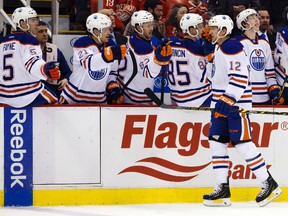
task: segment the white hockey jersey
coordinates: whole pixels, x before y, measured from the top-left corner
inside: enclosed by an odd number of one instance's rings
[[[276,79],[279,85],[282,85],[287,75],[285,74],[288,73],[288,30],[288,26],[285,26],[278,31],[276,37],[274,59],[276,66],[275,68],[276,72]],[[286,87],[288,87],[288,85],[286,82]],[[284,60],[282,59],[285,58]]]
[[[115,72],[115,74],[119,73],[120,80],[122,81],[125,86],[128,81],[136,69],[137,74],[136,75],[124,91],[124,103],[133,104],[152,104],[152,100],[144,93],[144,88],[149,88],[153,89],[154,85],[154,78],[160,73],[161,67],[154,62],[154,51],[152,46],[151,41],[141,39],[140,37],[135,34],[128,39],[127,46],[127,50],[126,57],[121,61],[118,72]],[[133,52],[136,61],[136,65],[134,65],[129,49]]]
[[[191,39],[177,38],[172,38],[170,44],[172,47],[172,55],[169,66],[168,73],[168,78],[169,86],[171,93],[171,100],[179,106],[196,107],[201,106],[206,99],[211,95],[211,88],[210,84],[207,79],[206,72],[206,60],[203,49],[200,44],[198,44]]]
[[[276,81],[274,63],[270,46],[268,42],[263,38],[257,35],[255,40],[251,40],[243,34],[235,37],[243,44],[246,53],[249,59],[250,67],[249,66],[250,74],[250,80],[252,88],[252,98],[253,103],[263,103],[269,101],[270,99],[268,92],[269,87],[278,83]]]
[[[30,104],[41,92],[44,87],[40,80],[46,80],[47,76],[41,73],[41,66],[46,63],[42,58],[42,52],[38,40],[34,37],[22,31],[18,31],[6,36],[6,37],[0,39],[0,48],[1,52],[0,57],[0,69],[1,73],[0,80],[0,102],[15,107],[23,107]]]
[[[212,83],[212,97],[211,108],[214,108],[216,103],[221,95],[225,94],[233,97],[236,101],[235,106],[245,109],[251,109],[252,105],[252,94],[251,87],[249,83],[249,73],[248,68],[249,64],[248,59],[244,51],[241,43],[234,39],[227,39],[222,45],[216,44],[215,49],[213,62],[211,67],[207,67],[207,74],[209,79]]]
[[[77,40],[74,44],[73,49],[73,71],[69,79],[68,83],[65,87],[61,94],[69,104],[82,103],[96,103],[102,104],[106,103],[106,87],[108,83],[109,79],[109,75],[113,66],[115,71],[118,66],[118,62],[114,61],[110,63],[105,62],[102,56],[102,51],[107,44],[98,45],[88,36],[83,36]]]

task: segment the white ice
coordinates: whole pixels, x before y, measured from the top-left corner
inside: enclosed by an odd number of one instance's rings
[[[124,205],[79,206],[70,206],[48,207],[4,207],[0,208],[0,215],[3,216],[199,216],[221,216],[225,215],[242,216],[256,215],[263,216],[279,215],[284,216],[288,216],[288,202],[275,202],[263,207],[258,207],[256,203],[252,202],[235,202],[229,207],[206,207],[201,204],[170,204]]]

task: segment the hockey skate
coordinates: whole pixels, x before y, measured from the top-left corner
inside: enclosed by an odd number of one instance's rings
[[[222,183],[224,184],[217,185],[212,193],[204,195],[203,197],[204,201],[203,204],[206,206],[230,206],[231,204],[230,197],[231,197],[229,185],[228,183]]]
[[[262,185],[262,189],[256,198],[256,201],[260,207],[266,206],[268,204],[274,200],[279,196],[281,195],[282,191],[278,186],[278,184],[277,183],[269,173],[269,175],[268,179],[263,182]]]

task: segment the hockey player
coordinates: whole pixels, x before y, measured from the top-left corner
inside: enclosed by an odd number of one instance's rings
[[[28,33],[30,30],[37,27],[38,19],[36,11],[30,7],[20,7],[15,10],[12,15],[12,22],[17,26],[17,31],[10,34],[5,37],[0,39],[0,69],[1,73],[0,80],[0,103],[8,104],[8,105],[16,107],[33,106],[37,105],[55,103],[57,102],[57,97],[46,87],[42,84],[41,80],[47,80],[49,77],[56,81],[60,76],[60,72],[57,66],[57,62],[53,61],[46,63],[42,58],[42,52],[38,40]]]
[[[120,88],[118,82],[109,82],[109,75],[112,68],[118,69],[118,61],[124,58],[126,51],[126,45],[117,46],[119,45],[110,46],[108,44],[110,33],[111,21],[108,16],[98,13],[94,13],[87,18],[86,25],[89,35],[81,37],[74,43],[73,50],[73,72],[69,80],[62,93],[59,101],[61,104],[66,103],[72,104],[77,103],[95,103],[99,104],[108,103],[122,103],[123,97],[120,93]]]
[[[123,85],[127,87],[124,91],[124,103],[133,104],[152,104],[152,100],[144,93],[144,88],[149,88],[153,89],[154,82],[154,78],[160,73],[161,67],[168,64],[171,57],[172,52],[171,47],[167,41],[163,40],[155,50],[153,49],[152,44],[150,40],[152,36],[154,19],[152,14],[144,10],[139,10],[141,11],[134,12],[131,19],[131,24],[135,27],[135,33],[128,39],[127,45],[129,50],[125,59],[121,61],[119,68],[119,74],[122,79]],[[135,61],[133,60],[135,57]]]
[[[284,104],[287,105],[288,103],[288,86],[287,82],[288,76],[288,37],[287,33],[288,31],[288,25],[279,30],[277,33],[275,47],[276,45],[274,56],[274,60],[276,65],[275,70],[276,68],[276,77],[277,81],[281,86],[282,91],[283,91],[281,95],[278,96],[278,98],[284,98]]]
[[[170,44],[172,48],[172,55],[169,66],[168,75],[169,86],[171,94],[171,100],[179,106],[197,107],[202,106],[210,106],[211,97],[211,92],[210,85],[206,78],[206,61],[203,48],[196,40],[202,38],[203,28],[203,18],[198,14],[189,13],[184,15],[180,21],[180,26],[184,34],[183,38],[176,37],[172,39]]]
[[[274,63],[270,46],[268,42],[265,38],[259,37],[257,33],[259,30],[260,25],[260,21],[257,12],[253,9],[246,9],[238,14],[236,18],[237,27],[241,30],[244,31],[243,34],[235,37],[243,44],[246,53],[249,59],[250,67],[249,65],[250,73],[250,80],[252,87],[252,103],[256,105],[282,104],[283,102],[283,97],[279,100],[277,99],[280,88],[276,81]]]
[[[264,206],[281,194],[281,190],[266,168],[266,164],[261,154],[251,140],[251,132],[249,114],[239,112],[239,109],[251,109],[252,104],[251,101],[252,98],[251,87],[249,83],[248,60],[241,43],[235,39],[229,38],[233,28],[233,21],[228,15],[216,15],[209,20],[209,25],[211,28],[210,33],[212,37],[212,42],[216,43],[212,68],[209,74],[212,85],[212,99],[211,106],[214,110],[211,116],[209,135],[209,141],[212,158],[212,164],[214,173],[216,177],[216,183],[215,190],[211,193],[203,196],[204,201],[204,205],[211,206],[219,205],[226,206],[231,205],[230,198],[231,197],[228,178],[229,160],[227,149],[228,142],[231,142],[237,152],[244,158],[250,169],[262,183],[262,189],[255,199],[259,206]]]

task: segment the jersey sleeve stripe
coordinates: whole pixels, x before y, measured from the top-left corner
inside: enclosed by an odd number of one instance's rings
[[[41,93],[42,96],[48,101],[53,104],[57,102],[57,98],[49,92],[47,90],[43,89]]]
[[[20,92],[23,92],[29,90],[29,89],[38,88],[39,84],[40,86],[41,84],[42,83],[38,82],[32,85],[21,88],[14,88],[10,90],[5,89],[1,88],[0,87],[0,92],[6,93],[10,94],[10,93],[12,94]],[[6,88],[8,87],[7,85]]]

